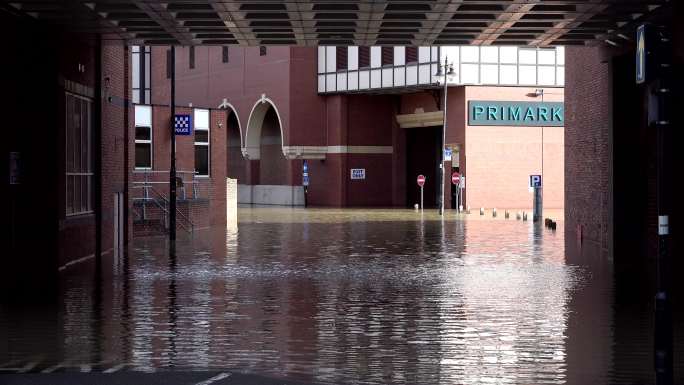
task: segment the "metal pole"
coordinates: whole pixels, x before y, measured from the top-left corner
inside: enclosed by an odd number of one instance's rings
[[[170,121],[171,139],[169,191],[169,241],[176,241],[176,150],[175,127],[175,46],[171,45],[171,52],[170,68],[171,76],[171,90],[170,105],[171,117]]]
[[[420,206],[422,212],[423,210],[423,206],[424,208],[423,204],[424,200],[423,202],[423,186],[420,186]]]
[[[670,135],[672,118],[669,108],[671,103],[673,83],[671,77],[672,50],[669,32],[664,28],[657,28],[655,34],[656,56],[657,60],[654,66],[656,78],[649,89],[650,93],[649,97],[655,97],[655,105],[649,103],[649,115],[655,116],[655,125],[657,140],[656,186],[657,191],[658,233],[658,242],[656,260],[656,289],[655,304],[654,361],[657,385],[673,385],[673,342],[672,305],[669,288],[671,271],[669,249],[670,240],[669,227],[670,193],[671,158]]]
[[[542,124],[541,129],[541,173],[540,171],[542,183],[539,189],[539,211],[538,215],[540,220],[543,216],[543,194],[544,172],[544,127]],[[541,92],[541,100],[544,104],[544,97],[545,91],[542,87]]]
[[[443,121],[442,136],[440,162],[440,178],[439,182],[440,190],[440,194],[439,211],[440,215],[444,215],[445,190],[444,186],[445,172],[444,162],[445,162],[444,156],[445,148],[445,135],[447,127],[447,85],[448,57],[445,56],[444,73],[444,92]]]

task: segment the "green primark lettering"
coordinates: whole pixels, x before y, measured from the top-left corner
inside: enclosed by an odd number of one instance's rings
[[[548,115],[548,108],[544,107],[539,107],[539,119],[537,120],[542,120],[547,121],[549,120]]]
[[[521,108],[518,106],[510,106],[508,112],[510,121],[511,120],[520,120],[521,112]]]
[[[562,109],[560,108],[552,108],[552,121],[556,120],[560,122],[563,120],[561,113],[562,113]]]
[[[528,107],[526,111],[525,116],[523,120],[526,121],[530,120],[533,121],[535,120],[535,115],[533,110],[532,107]]]

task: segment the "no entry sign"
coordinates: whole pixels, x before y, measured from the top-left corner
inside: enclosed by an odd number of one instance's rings
[[[457,185],[459,184],[460,180],[460,175],[458,172],[454,172],[451,177],[452,184]]]
[[[418,175],[417,180],[417,182],[418,186],[422,187],[425,183],[425,179],[426,179],[424,175]]]

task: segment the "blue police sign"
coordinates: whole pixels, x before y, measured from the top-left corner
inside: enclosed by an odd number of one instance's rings
[[[637,84],[645,83],[646,79],[646,67],[647,63],[646,58],[646,25],[642,24],[637,28],[636,49],[636,80]]]
[[[541,187],[542,185],[542,179],[541,175],[530,175],[530,187],[535,187],[533,188]]]
[[[309,178],[308,174],[304,174],[306,175],[303,175],[303,179],[302,181],[303,186],[309,186]]]
[[[174,125],[175,135],[188,136],[192,134],[192,122],[191,115],[187,114],[176,114],[174,118]]]

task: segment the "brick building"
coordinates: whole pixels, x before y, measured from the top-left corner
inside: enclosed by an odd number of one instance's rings
[[[186,47],[178,49],[176,59],[177,105],[227,109],[227,142],[215,150],[227,152],[227,175],[238,180],[239,201],[243,203],[304,205],[303,166],[307,162],[309,179],[306,201],[309,205],[346,207],[361,206],[411,207],[420,200],[415,180],[418,174],[426,175],[425,202],[428,208],[437,204],[442,117],[441,86],[433,75],[442,61],[450,57],[457,69],[449,84],[446,144],[454,153],[445,176],[447,207],[455,207],[457,189],[450,184],[451,173],[457,171],[467,177],[462,203],[475,207],[500,208],[532,208],[532,195],[528,188],[530,174],[544,174],[546,208],[563,208],[563,126],[548,117],[535,115],[506,123],[502,117],[483,124],[469,122],[471,101],[512,102],[517,109],[530,104],[563,103],[564,57],[563,48],[473,47],[230,47]],[[152,104],[169,104],[168,47],[151,47],[148,59],[153,69],[148,80],[138,76],[141,90],[150,85],[149,100]],[[352,179],[351,169],[363,170],[363,179]],[[562,123],[562,107],[556,120]]]

